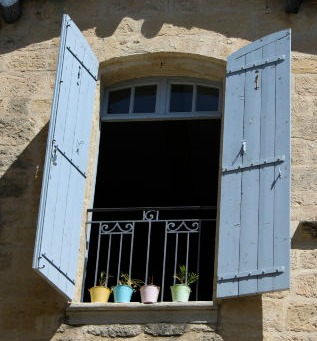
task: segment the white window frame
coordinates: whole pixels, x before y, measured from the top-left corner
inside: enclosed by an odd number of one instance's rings
[[[220,119],[222,115],[222,83],[220,82],[199,79],[186,77],[147,77],[119,83],[105,89],[103,96],[101,115],[101,121],[104,122],[110,121],[112,122],[128,120],[133,120],[137,121],[144,120],[148,121],[153,120],[164,120],[187,119]],[[173,84],[193,85],[193,97],[192,112],[169,112],[171,88]],[[157,85],[157,92],[155,113],[133,113],[132,111],[135,91],[135,87],[140,86],[145,86],[148,85]],[[218,110],[216,111],[195,111],[194,108],[197,90],[197,86],[204,86],[219,89]],[[124,89],[126,88],[131,88],[131,95],[129,109],[129,113],[123,114],[109,114],[107,111],[109,100],[109,92],[117,90]]]

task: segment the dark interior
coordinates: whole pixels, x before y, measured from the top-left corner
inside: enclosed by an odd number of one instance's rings
[[[102,123],[98,165],[94,204],[94,208],[196,206],[217,206],[219,145],[220,139],[220,120],[179,120],[177,121],[154,121]],[[200,275],[198,300],[211,300],[213,280],[215,221],[209,225],[202,240],[199,271]],[[89,302],[88,290],[93,284],[95,268],[97,231],[92,228],[88,263],[86,273],[84,300]],[[138,265],[133,265],[133,273],[141,275],[144,270],[143,266],[138,269]],[[216,208],[208,216],[215,218]],[[167,256],[174,251],[172,246],[167,252]],[[170,300],[169,296],[165,293],[164,300]],[[119,220],[121,212],[116,212]],[[156,239],[162,238],[157,234]],[[134,300],[138,301],[137,295]]]

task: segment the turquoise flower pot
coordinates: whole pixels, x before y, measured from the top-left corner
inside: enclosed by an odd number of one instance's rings
[[[119,303],[130,302],[131,300],[132,294],[134,290],[130,286],[124,285],[118,285],[114,287],[113,286],[114,302]]]

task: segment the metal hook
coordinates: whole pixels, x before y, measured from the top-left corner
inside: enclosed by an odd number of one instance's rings
[[[259,88],[259,76],[258,71],[256,71],[255,82],[255,90],[258,90]]]
[[[246,153],[246,141],[242,141],[242,144],[240,154],[243,155]]]

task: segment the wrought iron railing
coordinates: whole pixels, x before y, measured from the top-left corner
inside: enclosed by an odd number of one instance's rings
[[[214,238],[216,211],[215,207],[162,207],[158,208],[128,208],[106,209],[88,209],[87,214],[87,235],[91,235],[89,258],[87,272],[91,276],[90,283],[96,286],[101,270],[106,272],[106,286],[111,286],[117,283],[122,272],[128,273],[130,277],[141,279],[147,284],[152,281],[161,287],[160,301],[170,300],[169,293],[169,285],[175,284],[174,275],[179,265],[185,265],[190,272],[196,272],[200,274],[204,271],[212,272]],[[199,293],[200,279],[194,286],[193,300],[201,300]],[[212,282],[213,273],[206,277]],[[207,284],[211,287],[212,283]]]

